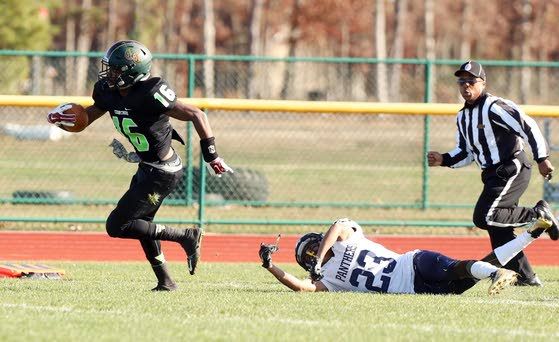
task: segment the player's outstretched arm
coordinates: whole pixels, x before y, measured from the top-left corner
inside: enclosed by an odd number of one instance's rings
[[[312,292],[323,291],[327,291],[327,289],[320,281],[314,282],[309,279],[302,280],[284,271],[272,263],[272,254],[276,253],[279,249],[279,241],[280,237],[279,234],[275,244],[267,244],[261,243],[259,251],[259,257],[262,262],[262,266],[272,274],[280,282],[287,287],[297,292],[302,291]]]
[[[271,264],[267,269],[270,273],[274,275],[277,280],[287,287],[294,291],[299,292],[311,292],[328,291],[326,287],[319,281],[313,282],[309,279],[300,279],[283,270],[275,265]]]

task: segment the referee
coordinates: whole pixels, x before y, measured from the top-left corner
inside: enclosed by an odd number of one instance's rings
[[[559,237],[559,223],[551,211],[547,202],[541,200],[532,208],[518,206],[519,199],[528,187],[532,166],[524,150],[525,142],[529,144],[541,175],[547,179],[551,178],[554,168],[548,159],[549,153],[548,148],[539,128],[534,120],[523,112],[516,104],[509,100],[497,97],[486,92],[486,74],[482,66],[474,61],[467,61],[455,73],[460,92],[465,101],[464,107],[457,114],[456,149],[444,154],[433,151],[428,152],[428,166],[444,166],[455,168],[466,166],[475,161],[482,170],[483,191],[480,195],[473,213],[473,221],[476,226],[488,231],[493,249],[515,239],[514,228],[528,224],[539,218],[543,218],[552,222],[552,226],[548,231],[550,238],[556,241]],[[526,256],[521,252],[504,267],[519,273],[518,285],[541,286],[541,282],[532,269]]]

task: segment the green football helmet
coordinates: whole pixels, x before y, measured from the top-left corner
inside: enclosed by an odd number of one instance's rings
[[[104,80],[110,89],[114,88],[123,89],[128,88],[137,82],[149,78],[151,66],[152,56],[149,50],[142,44],[133,40],[122,40],[112,45],[107,51],[101,61],[101,69],[99,73],[99,80]]]

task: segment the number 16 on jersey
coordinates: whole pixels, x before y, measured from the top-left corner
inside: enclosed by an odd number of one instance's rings
[[[159,101],[165,108],[169,107],[170,103],[174,101],[176,97],[176,96],[175,92],[171,89],[170,90],[166,84],[162,84],[158,90],[153,95],[155,99]]]

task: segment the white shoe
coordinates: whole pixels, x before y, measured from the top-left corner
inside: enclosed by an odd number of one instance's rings
[[[516,283],[518,275],[516,272],[506,269],[500,268],[491,275],[492,282],[488,290],[489,295],[495,295],[500,293],[503,289]]]

